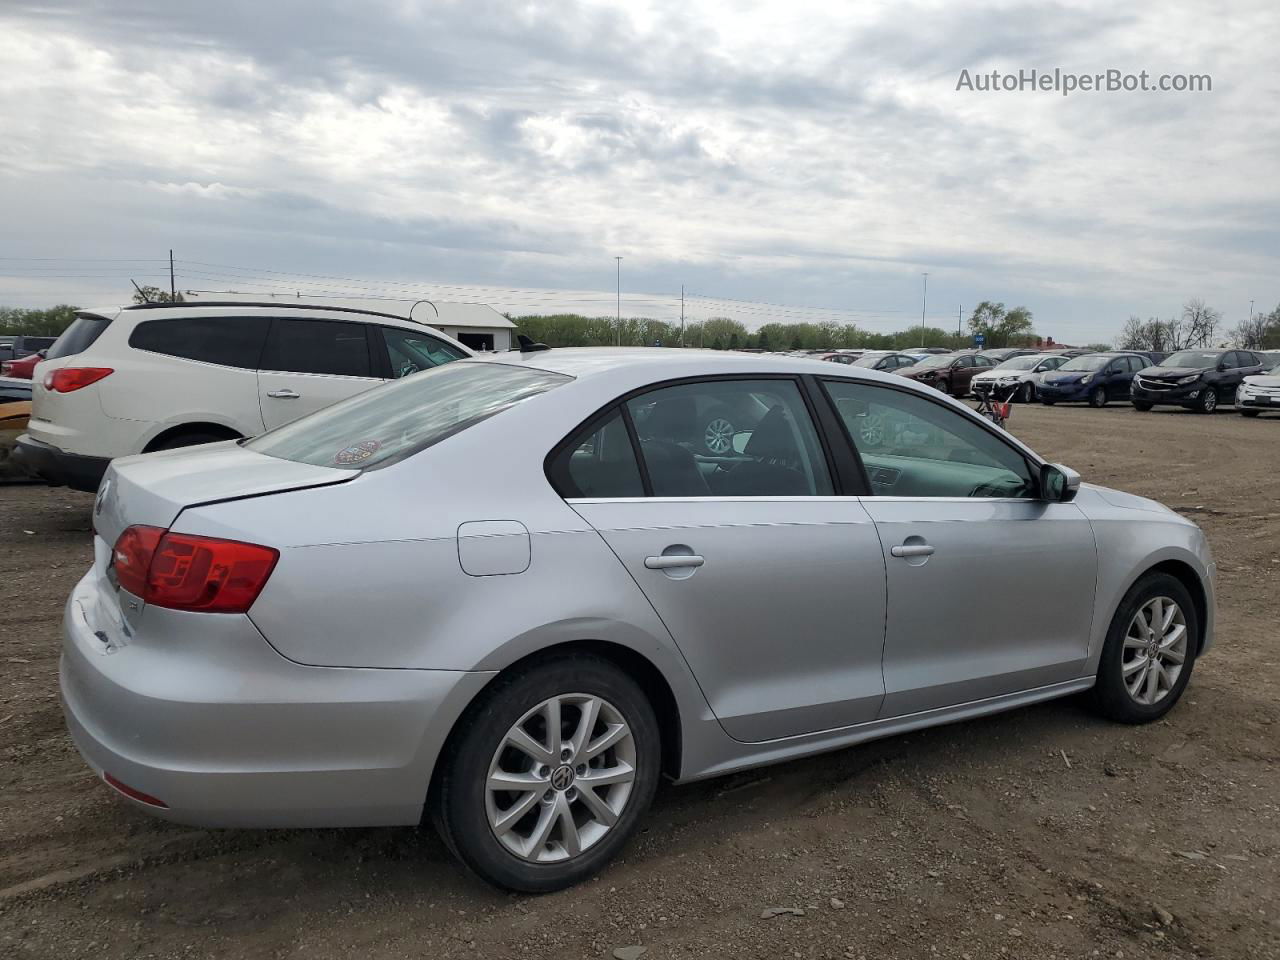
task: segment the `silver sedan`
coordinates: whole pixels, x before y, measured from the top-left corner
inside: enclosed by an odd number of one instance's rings
[[[200,826],[414,825],[428,814],[462,862],[488,881],[521,891],[548,891],[601,870],[636,829],[661,778],[697,780],[1073,694],[1087,693],[1102,714],[1129,724],[1161,718],[1178,700],[1214,632],[1214,565],[1201,530],[1156,502],[1085,484],[937,391],[879,372],[809,360],[704,351],[583,349],[518,352],[458,362],[381,387],[256,438],[113,461],[94,502],[95,562],[66,603],[61,689],[69,730],[89,766],[140,810]],[[706,446],[705,410],[752,410],[726,445]]]

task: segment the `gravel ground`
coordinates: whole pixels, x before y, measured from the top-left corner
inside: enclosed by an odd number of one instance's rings
[[[86,771],[65,734],[55,691],[61,603],[91,558],[87,495],[36,487],[0,486],[0,956],[17,958],[218,957],[612,957],[619,948],[647,948],[644,957],[854,958],[1280,957],[1280,848],[1276,624],[1280,616],[1280,421],[1167,412],[1017,407],[1011,428],[1044,454],[1078,468],[1087,479],[1163,500],[1204,525],[1220,565],[1218,647],[1199,665],[1182,703],[1164,721],[1138,729],[1107,724],[1068,700],[888,740],[724,780],[661,790],[647,828],[603,876],[577,889],[539,898],[509,896],[480,885],[453,864],[428,830],[212,832],[153,821],[120,801]],[[761,916],[779,906],[803,911]]]

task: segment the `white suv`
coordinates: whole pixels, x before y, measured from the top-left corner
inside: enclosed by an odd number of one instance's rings
[[[467,347],[416,321],[368,310],[295,304],[151,304],[80,312],[36,370],[28,432],[17,439],[16,456],[50,483],[95,491],[111,458],[255,435],[363,391],[381,382],[472,355]]]

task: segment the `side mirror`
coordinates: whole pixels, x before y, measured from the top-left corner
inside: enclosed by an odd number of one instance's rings
[[[1216,368],[1218,372],[1223,372],[1228,369],[1228,365],[1224,362],[1220,362]]]
[[[1041,499],[1050,502],[1069,502],[1074,499],[1078,492],[1081,480],[1080,474],[1070,468],[1059,464],[1046,464],[1041,467],[1040,480]]]

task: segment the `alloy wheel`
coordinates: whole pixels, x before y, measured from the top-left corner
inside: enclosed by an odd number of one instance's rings
[[[512,854],[531,863],[557,863],[576,857],[603,839],[618,822],[630,798],[636,775],[636,743],[630,726],[619,710],[603,698],[574,692],[547,699],[530,710],[506,732],[490,763],[485,790],[486,816],[496,839]]]
[[[1125,687],[1131,698],[1139,704],[1150,706],[1164,699],[1175,687],[1187,657],[1188,632],[1185,615],[1178,603],[1167,597],[1157,597],[1144,604],[1135,614],[1125,634],[1121,666]]]
[[[1214,389],[1211,387],[1206,389],[1201,401],[1201,408],[1204,413],[1212,413],[1216,410],[1217,404],[1217,395]]]
[[[881,446],[884,441],[884,428],[882,415],[877,414],[871,414],[862,419],[859,429],[860,436],[864,443],[870,446]]]
[[[732,449],[732,441],[735,433],[733,424],[728,420],[722,417],[717,417],[708,423],[704,432],[704,444],[711,453],[718,455],[729,453]]]

